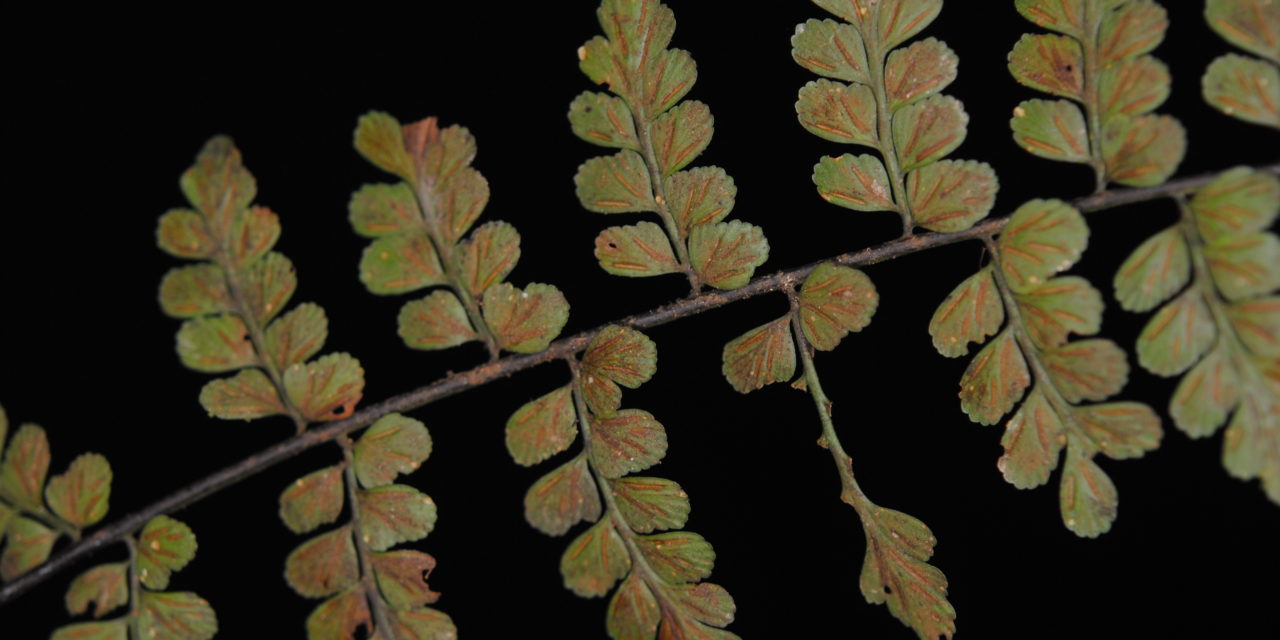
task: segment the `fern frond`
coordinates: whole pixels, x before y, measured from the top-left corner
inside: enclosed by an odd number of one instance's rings
[[[1029,21],[1063,35],[1025,33],[1009,54],[1009,71],[1020,84],[1066,99],[1062,100],[1033,99],[1019,103],[1010,122],[1015,142],[1030,153],[1046,159],[1091,165],[1095,173],[1096,192],[1112,181],[1129,186],[1149,186],[1162,183],[1175,172],[1186,151],[1186,133],[1180,123],[1172,117],[1152,114],[1168,97],[1171,78],[1166,66],[1148,53],[1161,43],[1169,23],[1164,9],[1152,0],[1016,0],[1017,10]]]
[[[857,211],[897,211],[902,218],[903,235],[910,235],[916,226],[934,231],[951,232],[967,229],[990,212],[999,185],[990,165],[972,161],[941,161],[966,139],[968,116],[959,100],[940,94],[957,77],[958,57],[943,43],[930,37],[902,48],[894,48],[926,28],[942,10],[943,0],[893,0],[878,2],[814,2],[846,22],[812,19],[798,26],[792,40],[792,57],[798,64],[826,79],[810,82],[800,89],[796,109],[801,125],[815,135],[834,142],[870,147],[879,151],[880,158],[867,154],[823,158],[814,168],[813,179],[823,200]]]
[[[743,287],[768,256],[768,244],[760,228],[739,221],[723,222],[735,204],[737,189],[732,179],[719,167],[684,168],[707,148],[714,130],[710,108],[698,101],[680,102],[696,82],[696,66],[688,52],[667,48],[676,27],[672,10],[655,0],[604,0],[596,13],[605,36],[597,36],[578,49],[580,68],[593,82],[607,86],[612,95],[590,92],[579,95],[570,106],[569,119],[576,136],[592,144],[621,149],[616,155],[596,157],[581,165],[574,179],[582,207],[599,213],[656,212],[663,226],[648,222],[605,229],[597,238],[595,254],[603,269],[612,274],[634,278],[684,272],[695,294],[704,284],[721,290]]]
[[[714,638],[728,640],[738,636],[720,629],[733,621],[735,607],[729,594],[720,586],[700,581],[710,576],[715,556],[710,544],[696,533],[685,531],[653,532],[683,527],[690,510],[688,497],[675,481],[632,475],[659,463],[667,451],[666,429],[647,411],[621,408],[621,387],[637,388],[656,372],[657,346],[638,330],[608,325],[596,333],[580,360],[570,355],[571,383],[519,408],[507,423],[507,446],[514,460],[521,465],[534,465],[568,449],[580,432],[584,446],[575,457],[535,482],[525,496],[525,515],[530,524],[547,535],[562,536],[581,521],[595,523],[571,542],[560,562],[566,588],[583,597],[603,597],[613,591],[605,624],[610,637],[618,639],[667,638]]]
[[[399,314],[399,334],[410,348],[429,350],[444,349],[472,341],[482,341],[493,360],[504,350],[525,354],[540,351],[558,336],[568,318],[568,303],[553,285],[534,283],[522,290],[504,281],[520,258],[520,237],[514,226],[498,220],[473,228],[489,199],[489,182],[470,165],[476,154],[476,141],[468,130],[456,125],[441,129],[434,117],[404,126],[387,113],[371,112],[361,117],[354,135],[356,149],[373,164],[403,179],[403,183],[366,185],[352,196],[349,208],[351,225],[358,234],[375,239],[365,250],[360,263],[360,278],[372,293],[389,296],[442,286],[423,298],[406,303]]]
[[[364,389],[363,371],[355,358],[341,352],[314,359],[327,337],[327,321],[321,307],[306,302],[281,316],[298,283],[291,262],[282,254],[271,251],[281,232],[278,216],[265,207],[252,205],[256,189],[254,178],[243,166],[240,153],[226,136],[210,139],[180,181],[192,209],[173,209],[159,218],[157,244],[173,256],[202,262],[168,271],[160,287],[160,303],[167,315],[186,319],[177,336],[177,352],[184,365],[206,373],[238,372],[204,385],[199,402],[213,417],[247,420],[274,415],[289,415],[300,433],[311,422],[338,420],[352,415]]]
[[[75,458],[64,473],[48,478],[51,453],[47,435],[40,426],[25,423],[7,439],[9,427],[7,414],[0,406],[0,451],[4,452],[0,465],[0,545],[0,580],[8,583],[47,561],[57,539],[64,536],[79,541],[84,529],[101,521],[107,514],[113,472],[106,458],[96,453],[84,453]]]
[[[456,629],[447,615],[428,606],[440,597],[427,585],[427,575],[437,562],[428,554],[414,550],[389,550],[396,544],[424,539],[435,526],[436,508],[432,499],[411,486],[393,483],[397,476],[414,472],[429,455],[432,447],[430,434],[422,423],[395,413],[377,420],[354,444],[344,436],[340,441],[344,454],[344,462],[298,479],[280,495],[281,517],[294,533],[307,533],[336,520],[347,502],[350,521],[304,542],[289,555],[285,568],[285,579],[300,596],[327,599],[313,610],[306,623],[309,639],[352,637],[360,628],[380,638],[456,638]]]
[[[1233,476],[1243,479],[1259,478],[1272,501],[1280,503],[1280,368],[1280,296],[1280,238],[1267,230],[1280,212],[1280,179],[1241,166],[1223,173],[1217,179],[1195,192],[1189,202],[1180,199],[1181,221],[1144,242],[1128,257],[1115,276],[1117,298],[1125,309],[1141,313],[1159,308],[1139,336],[1136,347],[1140,366],[1160,376],[1183,375],[1168,408],[1176,426],[1192,437],[1207,437],[1228,423],[1222,463]]]
[[[85,571],[73,581],[66,595],[67,609],[73,615],[84,614],[92,604],[94,621],[63,626],[54,631],[51,640],[75,640],[87,638],[95,640],[207,640],[214,637],[218,630],[217,616],[209,603],[195,593],[167,591],[171,574],[183,568],[194,559],[197,547],[196,539],[188,525],[167,516],[158,516],[146,523],[136,538],[125,538],[131,554],[128,561],[101,565]],[[127,605],[129,609],[114,619],[98,620],[108,613]]]
[[[996,464],[1006,481],[1023,490],[1047,483],[1065,448],[1066,460],[1060,483],[1060,507],[1064,525],[1079,536],[1095,537],[1109,530],[1117,512],[1118,496],[1112,481],[1092,459],[1099,453],[1118,459],[1137,457],[1157,447],[1162,436],[1159,417],[1147,406],[1136,402],[1080,403],[1100,402],[1118,393],[1129,379],[1125,353],[1110,340],[1094,338],[1069,342],[1069,335],[1092,336],[1099,332],[1103,307],[1100,293],[1084,278],[1056,275],[1070,268],[1082,255],[1090,232],[1078,210],[1058,200],[1033,200],[1016,209],[996,241],[987,241],[993,263],[961,283],[936,310],[929,327],[936,349],[947,358],[967,355],[970,342],[980,344],[995,335],[974,357],[960,380],[961,407],[975,423],[994,424],[1022,402],[1006,426],[1001,443],[1005,451]]]

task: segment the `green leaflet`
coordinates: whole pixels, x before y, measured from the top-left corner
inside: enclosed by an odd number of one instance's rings
[[[1138,338],[1137,347],[1138,362],[1147,370],[1162,376],[1172,376],[1187,371],[1213,344],[1217,334],[1211,312],[1203,299],[1203,292],[1197,287],[1192,287],[1155,313]]]
[[[620,640],[640,640],[654,637],[661,618],[659,606],[651,590],[636,572],[631,572],[614,593],[609,604],[606,622],[606,630],[610,637]]]
[[[646,411],[635,409],[625,409],[608,418],[597,420],[593,426],[593,442],[590,450],[592,463],[606,478],[617,478],[629,473],[643,470],[659,462],[666,452],[667,440],[665,429]]]
[[[900,49],[892,49],[927,26],[941,9],[941,0],[913,0],[847,5],[831,0],[819,0],[815,3],[851,24],[816,19],[797,26],[792,42],[792,59],[812,72],[852,84],[821,79],[801,87],[795,109],[802,126],[817,136],[838,143],[863,145],[878,150],[880,157],[869,155],[823,158],[814,168],[813,179],[823,200],[859,211],[899,211],[906,235],[916,226],[947,233],[969,228],[989,212],[998,185],[988,165],[972,162],[937,162],[959,146],[966,137],[968,117],[958,100],[938,94],[957,78],[958,57],[945,44],[931,37]]]
[[[1169,410],[1175,424],[1191,437],[1206,437],[1213,434],[1225,421],[1239,401],[1240,381],[1235,368],[1228,358],[1228,350],[1224,345],[1212,350],[1183,377],[1171,399]]]
[[[661,529],[679,529],[686,523],[690,508],[688,496],[675,482],[659,478],[652,478],[629,476],[610,481],[610,485],[622,515],[632,529],[638,533],[647,533]]]
[[[211,415],[223,419],[240,419],[247,420],[279,414],[286,414],[287,410],[281,401],[276,388],[268,377],[259,369],[251,368],[242,370],[233,376],[211,381],[202,388],[199,398],[200,405]]]
[[[143,585],[150,589],[160,590],[167,587],[172,572],[182,569],[195,557],[197,545],[195,536],[187,525],[170,517],[161,515],[154,518],[148,522],[139,535],[138,546],[138,575]]]
[[[176,338],[178,355],[185,366],[198,371],[210,373],[225,372],[256,365],[258,361],[247,326],[237,315],[224,314],[187,320],[182,326]]]
[[[1018,11],[1031,22],[1062,34],[1024,34],[1009,54],[1009,71],[1019,83],[1037,90],[1070,99],[1056,101],[1032,100],[1019,104],[1010,123],[1017,144],[1035,155],[1053,160],[1089,164],[1095,169],[1098,191],[1111,181],[1130,186],[1152,186],[1164,182],[1175,172],[1185,153],[1186,135],[1180,124],[1168,116],[1147,115],[1169,96],[1170,76],[1165,64],[1146,54],[1162,41],[1168,22],[1164,8],[1151,0],[1095,0],[1063,2],[1044,0],[1015,0]]]
[[[1158,233],[1139,245],[1121,266],[1114,279],[1116,298],[1124,309],[1137,312],[1149,311],[1169,298],[1184,287],[1190,278],[1190,259],[1188,246],[1182,231],[1177,225]]]
[[[1090,163],[1088,132],[1084,116],[1075,104],[1066,100],[1053,101],[1034,99],[1020,103],[1014,110],[1014,117],[1010,120],[1015,142],[1032,154],[1049,159],[1069,162]]]
[[[1036,385],[1028,395],[1026,400],[1007,424],[1001,443],[1005,451],[996,464],[1007,482],[1020,489],[1037,487],[1047,482],[1052,471],[1057,467],[1059,454],[1066,443],[1066,429],[1056,411],[1051,407],[1040,386]]]
[[[1162,42],[1168,23],[1166,12],[1161,6],[1152,0],[1132,0],[1124,5],[1120,10],[1105,13],[1098,33],[1099,66],[1103,68],[1130,58],[1149,52]]]
[[[1009,54],[1009,71],[1019,83],[1040,91],[1071,99],[1079,100],[1083,99],[1084,80],[1084,52],[1078,40],[1064,36],[1023,34]]]
[[[178,318],[188,318],[232,311],[233,305],[222,268],[212,262],[196,265],[176,268],[169,271],[162,281],[160,292],[160,301],[163,311],[170,316]]]
[[[356,630],[363,627],[366,633],[372,631],[372,620],[365,589],[362,584],[327,600],[315,608],[306,620],[307,636],[309,640],[343,640],[356,637]]]
[[[402,234],[385,236],[376,240],[365,249],[360,264],[360,279],[372,293],[390,295],[411,292],[426,287],[445,284],[447,280],[433,245],[425,231],[416,231]]]
[[[621,403],[621,391],[618,384],[634,389],[648,380],[656,371],[656,345],[643,334],[635,330],[614,325],[603,328],[594,336],[582,359],[582,378],[579,385],[587,405],[595,416],[606,418],[614,415]]]
[[[869,324],[879,303],[879,296],[870,279],[860,270],[824,262],[807,276],[800,290],[800,321],[807,340],[816,348],[823,351],[834,349],[847,333],[859,331]]]
[[[1076,447],[1068,447],[1060,487],[1060,507],[1065,527],[1080,536],[1092,538],[1108,531],[1115,519],[1118,505],[1117,491],[1109,476],[1090,459],[1078,453]]]
[[[576,438],[577,432],[575,421],[576,413],[573,407],[570,386],[565,386],[521,406],[508,420],[506,426],[506,445],[514,461],[525,466],[531,466],[567,449]]]
[[[813,73],[837,79],[864,84],[869,83],[866,53],[861,35],[854,25],[842,23],[829,19],[820,20],[812,19],[796,26],[795,34],[791,38],[793,60]]]
[[[529,489],[524,500],[526,520],[537,529],[549,535],[562,535],[581,520],[594,521],[601,516],[601,505],[597,486],[588,468],[585,457],[579,456],[540,479]]]
[[[926,562],[932,555],[936,539],[924,523],[904,513],[872,505],[862,522],[867,541],[866,551],[860,579],[860,589],[867,601],[873,603],[886,603],[892,615],[916,631],[921,638],[951,637],[956,630],[954,609],[946,599],[947,580],[941,571]]]
[[[968,118],[960,101],[950,97],[939,95],[905,107],[894,116],[892,129],[895,148],[903,171],[908,171],[937,161],[958,147],[966,137]]]
[[[674,107],[656,118],[651,125],[650,136],[653,140],[658,166],[663,176],[668,176],[687,165],[705,150],[709,143],[713,132],[713,118],[706,104],[696,101],[688,101]]]
[[[1131,402],[1118,402],[1080,407],[1074,410],[1074,418],[1100,452],[1114,459],[1122,459],[1140,457],[1146,452],[1157,448],[1162,437],[1160,419],[1151,408],[1143,404]]]
[[[848,84],[822,79],[807,83],[800,91],[795,107],[801,125],[812,134],[833,142],[879,147],[875,96],[869,86],[861,84]]]
[[[1001,303],[991,266],[987,266],[958,285],[936,310],[929,324],[929,331],[936,349],[946,357],[958,357],[968,353],[970,342],[981,344],[987,337],[996,333],[1004,321],[1004,309]]]
[[[696,225],[713,224],[721,221],[731,212],[736,200],[737,189],[732,179],[721,168],[712,166],[695,168],[678,172],[664,179],[664,187],[669,207],[682,237],[687,237],[690,229]]]
[[[890,0],[866,4],[843,2],[839,0],[814,0],[814,3],[835,15],[858,26],[864,37],[874,37],[887,48],[891,48],[911,37],[926,27],[936,18],[942,7],[942,0]]]
[[[792,338],[789,315],[751,330],[726,344],[722,357],[722,372],[734,388],[741,393],[753,391],[771,383],[789,381],[795,374],[796,358],[794,342]]]
[[[529,284],[523,291],[507,283],[503,283],[488,288],[485,292],[483,302],[483,316],[495,339],[502,348],[517,353],[533,353],[544,350],[559,333],[568,319],[569,305],[558,289],[551,285],[536,283]]]
[[[502,282],[515,266],[520,256],[520,237],[513,225],[500,221],[486,223],[475,229],[469,238],[458,245],[460,268],[467,291],[473,296],[480,296],[492,285]]]
[[[1280,297],[1275,295],[1233,304],[1227,307],[1226,313],[1240,341],[1253,353],[1264,358],[1271,357],[1280,357]]]
[[[967,229],[986,216],[992,207],[999,187],[995,173],[989,165],[973,161],[942,160],[922,167],[908,174],[906,185],[906,195],[919,226],[932,231],[953,232]]]
[[[606,595],[617,581],[623,578],[630,569],[632,560],[622,540],[608,519],[603,519],[571,542],[561,558],[560,569],[566,587],[581,597],[600,597]]]
[[[1280,33],[1280,18],[1273,7],[1264,0],[1207,0],[1205,14],[1209,26],[1230,43],[1280,65],[1280,41],[1277,41],[1275,34]]]
[[[88,570],[78,576],[68,589],[65,599],[68,612],[73,615],[79,615],[88,611],[91,605],[93,609],[92,615],[96,619],[128,603],[128,563],[121,562],[101,565]]]
[[[407,345],[416,349],[431,350],[449,348],[478,338],[462,304],[451,291],[437,290],[425,297],[405,304],[398,317],[398,333]]]
[[[354,230],[361,236],[374,238],[406,232],[410,230],[423,228],[424,222],[418,214],[416,201],[412,190],[406,182],[392,184],[366,184],[353,194],[348,206],[349,218]]]
[[[1067,402],[1076,403],[1083,400],[1100,401],[1118,393],[1127,382],[1129,369],[1125,352],[1112,341],[1104,339],[1089,339],[1069,343],[1041,353],[1042,363],[1058,392]]]
[[[343,355],[345,366],[333,370],[334,355],[308,364],[327,340],[327,320],[321,307],[307,302],[281,315],[298,285],[294,267],[287,257],[271,250],[282,232],[278,216],[263,206],[250,206],[257,187],[229,138],[210,139],[181,180],[182,190],[195,210],[175,209],[161,216],[157,230],[157,244],[174,257],[208,261],[170,270],[161,284],[160,303],[166,314],[185,319],[175,343],[182,364],[198,371],[214,373],[237,371],[234,375],[209,382],[201,391],[199,401],[210,415],[224,419],[251,419],[278,414],[291,415],[300,428],[308,420],[334,419],[334,413],[323,413],[343,404],[348,416],[359,398],[363,372],[351,357]],[[380,234],[394,217],[385,201],[395,195],[371,190],[358,199],[364,231],[372,235]],[[310,389],[312,375],[340,374],[341,403],[326,407],[318,389]],[[384,283],[402,276],[369,267]],[[380,141],[386,134],[376,124],[366,134]],[[389,155],[383,159],[392,167],[397,160]]]
[[[1202,90],[1205,100],[1223,113],[1257,125],[1280,128],[1280,69],[1275,64],[1236,54],[1227,54],[1216,59],[1207,69],[1202,79]]]
[[[592,144],[623,149],[614,155],[591,158],[581,165],[574,179],[577,197],[584,208],[599,213],[653,212],[659,216],[662,226],[650,222],[607,228],[595,240],[595,254],[603,270],[616,276],[643,277],[684,272],[695,290],[704,284],[725,290],[744,286],[767,257],[767,243],[757,226],[722,222],[734,205],[737,188],[721,168],[700,167],[681,172],[707,148],[715,127],[709,106],[697,101],[680,102],[697,79],[693,59],[684,51],[667,49],[676,28],[672,10],[654,0],[603,0],[597,14],[605,36],[596,36],[577,50],[581,69],[592,81],[606,86],[615,97],[589,91],[578,96],[570,106],[569,119],[575,135]]]
[[[284,255],[272,251],[246,269],[244,290],[246,311],[252,319],[261,325],[267,323],[284,308],[296,288],[296,276],[291,262]]]
[[[994,424],[1015,405],[1031,382],[1030,374],[1025,360],[1010,329],[1006,329],[975,356],[961,378],[960,405],[970,419],[981,424]]]
[[[315,356],[323,346],[328,334],[328,322],[322,308],[312,303],[303,303],[273,321],[267,328],[265,335],[266,355],[278,369],[283,370],[295,364],[302,363]]]
[[[927,38],[890,53],[885,64],[885,82],[890,111],[896,111],[901,107],[918,101],[941,91],[953,82],[957,76],[958,58],[954,52],[942,42],[933,38]]]
[[[1225,237],[1211,243],[1204,248],[1204,256],[1216,284],[1225,298],[1232,301],[1244,300],[1268,293],[1280,287],[1280,239],[1275,234],[1258,232]]]
[[[1196,228],[1205,239],[1211,242],[1233,235],[1266,230],[1280,213],[1280,178],[1243,167],[1237,167],[1222,173],[1209,184],[1196,192],[1189,204],[1195,215]]]
[[[140,597],[139,628],[145,637],[160,640],[207,640],[215,636],[218,628],[215,613],[207,601],[190,592],[179,592],[157,593],[144,590]]]
[[[10,438],[0,466],[0,497],[22,510],[39,513],[45,511],[43,504],[44,488],[51,456],[47,435],[41,427],[25,423]]]
[[[822,199],[834,204],[858,211],[898,211],[893,198],[888,175],[882,162],[875,157],[867,154],[858,155],[845,154],[839,158],[823,157],[815,167],[812,178]]]
[[[1026,293],[1038,287],[1051,276],[1072,266],[1079,258],[1087,243],[1088,229],[1080,213],[1062,201],[1036,199],[1023,204],[1011,216],[998,240],[1001,269],[1015,292]]]
[[[9,521],[5,537],[6,545],[0,557],[0,579],[8,582],[26,573],[47,560],[59,534],[36,521],[25,517],[17,516]]]
[[[1127,186],[1152,186],[1163,183],[1173,174],[1184,155],[1186,144],[1186,133],[1181,124],[1170,116],[1143,115],[1135,118],[1120,115],[1109,120],[1102,131],[1102,147],[1108,173],[1114,181]]]
[[[324,524],[335,522],[341,513],[345,499],[343,472],[342,466],[336,465],[307,474],[291,483],[281,494],[279,514],[282,520],[291,531],[300,534],[309,532]]]
[[[393,185],[367,185],[353,195],[349,207],[351,224],[357,233],[375,239],[365,250],[360,265],[360,279],[375,294],[400,294],[430,287],[448,286],[402,306],[398,319],[398,333],[410,348],[430,350],[448,348],[479,338],[495,359],[500,349],[523,353],[543,350],[558,334],[567,318],[568,305],[554,286],[534,284],[522,292],[504,282],[521,255],[519,234],[513,226],[497,220],[471,230],[489,200],[489,187],[485,178],[470,165],[476,154],[476,141],[467,129],[457,126],[440,128],[434,116],[405,126],[386,113],[372,112],[360,118],[355,135],[355,148],[374,164],[405,180]],[[573,110],[587,120],[586,128],[603,127],[618,105],[588,98]],[[609,167],[598,166],[599,173],[586,176],[588,190],[606,188],[591,181],[608,181],[614,176]],[[530,301],[516,301],[513,292]],[[628,146],[623,140],[613,146]]]
[[[648,564],[664,582],[672,584],[692,583],[705,578],[711,574],[715,559],[715,553],[710,544],[698,534],[686,531],[677,531],[638,537],[637,541]]]
[[[623,151],[614,155],[591,158],[580,167],[574,179],[577,186],[577,195],[584,208],[599,213],[647,212],[657,210],[649,174],[642,156],[634,151]]]
[[[366,489],[390,484],[399,474],[407,474],[417,470],[430,454],[432,449],[432,440],[426,427],[420,422],[402,415],[392,413],[381,418],[368,428],[356,443],[354,449],[354,465],[357,478]]]
[[[658,225],[648,221],[643,221],[635,225],[606,228],[597,236],[595,254],[602,268],[610,274],[629,277],[643,277],[680,272],[680,267],[667,236]]]
[[[348,525],[313,538],[294,549],[287,558],[285,564],[285,579],[293,590],[304,597],[313,598],[329,597],[356,583],[360,577],[360,569],[355,546],[351,536],[351,527]]]
[[[1133,116],[1150,112],[1159,107],[1169,96],[1171,77],[1166,65],[1152,56],[1145,55],[1126,60],[1105,69],[1099,74],[1099,104],[1103,119],[1108,120],[1120,115]]]
[[[436,567],[436,561],[432,556],[418,551],[406,550],[372,554],[372,563],[375,577],[380,590],[388,603],[398,609],[408,609],[420,607],[433,603],[439,598],[439,593],[431,591],[426,581],[430,573]]]
[[[734,289],[746,286],[755,270],[767,260],[769,251],[768,243],[759,227],[736,220],[694,226],[688,239],[689,259],[693,268],[706,284],[718,289]]]
[[[343,419],[353,414],[356,405],[362,396],[364,383],[363,370],[357,360],[345,353],[332,353],[306,364],[295,364],[284,371],[283,382],[290,401],[305,418],[311,421],[329,421]]]
[[[1014,296],[1030,337],[1041,348],[1053,348],[1065,344],[1070,333],[1084,336],[1096,334],[1100,330],[1103,305],[1101,294],[1085,279],[1074,276],[1054,277],[1037,288]]]
[[[107,514],[112,477],[112,469],[104,456],[94,453],[85,453],[74,459],[65,473],[51,478],[45,488],[45,498],[52,511],[58,516],[78,529],[97,523]]]
[[[574,134],[588,142],[602,146],[615,147],[636,151],[640,149],[631,112],[623,100],[606,94],[587,92],[578,96],[570,105],[569,118]]]
[[[172,209],[161,216],[156,232],[158,247],[176,257],[190,259],[208,259],[216,249],[217,245],[201,215],[189,209]]]
[[[376,551],[384,551],[396,544],[418,540],[427,536],[434,527],[437,515],[435,503],[427,496],[411,486],[391,484],[357,492],[360,530],[356,534],[361,536],[369,547]]]

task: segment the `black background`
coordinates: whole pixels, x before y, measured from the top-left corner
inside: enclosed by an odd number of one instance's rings
[[[279,213],[285,230],[278,246],[297,266],[300,284],[292,300],[320,302],[330,317],[329,351],[350,351],[366,367],[366,401],[381,400],[483,362],[476,344],[444,352],[410,352],[395,335],[395,316],[408,297],[374,298],[356,280],[362,245],[345,221],[348,196],[363,183],[391,179],[357,157],[350,144],[357,116],[376,107],[408,122],[429,115],[468,126],[480,142],[476,165],[494,188],[484,220],[505,219],[521,229],[523,257],[510,281],[555,283],[573,304],[566,335],[685,295],[683,278],[622,279],[604,275],[592,257],[592,239],[603,227],[640,218],[589,214],[575,200],[571,178],[581,161],[606,151],[575,139],[564,117],[571,99],[591,84],[577,69],[575,48],[598,32],[591,1],[530,3],[421,3],[411,12],[362,6],[342,14],[315,9],[281,18],[228,9],[199,14],[34,16],[8,24],[3,233],[0,243],[0,397],[13,422],[39,422],[49,430],[57,473],[82,450],[106,453],[115,471],[110,520],[292,434],[286,419],[226,423],[207,418],[195,400],[208,376],[182,369],[172,349],[179,323],[160,314],[155,289],[173,260],[154,247],[154,221],[168,208],[184,205],[176,180],[206,139],[217,132],[234,136],[259,184],[258,201]],[[1119,488],[1122,506],[1113,530],[1098,540],[1081,540],[1063,528],[1057,506],[1057,473],[1047,487],[1022,492],[1005,483],[995,468],[1001,429],[971,424],[959,409],[955,391],[967,359],[948,360],[934,352],[925,328],[936,304],[983,260],[981,246],[970,242],[868,268],[882,296],[873,325],[817,361],[856,473],[872,500],[924,519],[939,539],[934,563],[948,575],[961,638],[1260,637],[1275,633],[1280,512],[1253,483],[1230,479],[1220,465],[1221,435],[1193,442],[1167,422],[1162,448],[1139,461],[1101,462]],[[820,429],[809,398],[781,384],[741,397],[719,375],[721,346],[739,333],[785,313],[786,301],[775,294],[649,331],[660,347],[659,373],[623,404],[652,411],[668,428],[670,453],[651,473],[678,480],[692,498],[690,529],[705,535],[719,553],[712,581],[727,586],[739,606],[733,629],[744,637],[913,637],[884,607],[867,604],[857,589],[864,535],[854,513],[838,500],[838,480],[828,454],[814,444]],[[441,514],[435,533],[417,545],[441,563],[430,581],[465,638],[604,637],[604,601],[579,599],[562,587],[557,562],[571,535],[553,540],[523,523],[524,490],[553,464],[526,469],[511,463],[502,443],[505,418],[522,403],[565,382],[564,366],[547,365],[412,413],[432,429],[436,453],[409,481],[435,498]],[[794,117],[795,90],[813,77],[789,60],[794,24],[823,13],[809,3],[717,3],[671,0],[679,25],[673,45],[693,53],[700,79],[688,97],[711,105],[717,134],[698,164],[722,165],[740,186],[735,217],[764,227],[773,250],[761,274],[889,240],[899,232],[897,215],[847,211],[821,202],[809,178],[814,161],[847,150],[803,132]],[[337,459],[328,445],[286,462],[177,514],[199,536],[200,554],[171,586],[196,591],[214,603],[224,638],[303,638],[303,621],[315,603],[293,595],[280,576],[285,555],[301,541],[276,519],[277,495],[290,480]],[[924,35],[943,39],[961,56],[960,77],[947,92],[963,101],[971,118],[967,141],[952,157],[991,162],[1003,187],[992,215],[1005,215],[1027,198],[1083,196],[1093,185],[1090,169],[1036,159],[1014,147],[1006,124],[1014,104],[1037,94],[1015,84],[1005,69],[1005,55],[1021,32],[1037,30],[1005,2],[954,0]],[[1204,26],[1199,2],[1166,2],[1173,25],[1158,54],[1174,72],[1173,95],[1163,109],[1188,125],[1190,146],[1179,175],[1276,160],[1277,136],[1204,107],[1198,76],[1228,45]],[[1111,276],[1130,249],[1177,216],[1168,201],[1091,214],[1090,247],[1077,268],[1111,299]],[[60,602],[71,571],[0,610],[7,638],[41,638],[67,619]],[[1121,396],[1164,409],[1176,383],[1141,371],[1132,360],[1131,384]],[[1103,332],[1129,349],[1146,319],[1110,303]],[[94,560],[121,558],[122,547]]]

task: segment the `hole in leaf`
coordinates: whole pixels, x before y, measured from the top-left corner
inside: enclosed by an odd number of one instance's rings
[[[883,586],[883,591],[887,594],[892,594],[893,592],[891,587],[887,585]]]
[[[1069,73],[1073,71],[1074,69],[1073,65],[1069,64],[1064,65],[1064,70]]]
[[[609,242],[607,246],[611,249],[616,249],[619,247],[613,242]]]

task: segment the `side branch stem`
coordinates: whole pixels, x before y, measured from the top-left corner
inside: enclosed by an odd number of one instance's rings
[[[586,348],[598,328],[558,340],[541,353],[507,356],[463,372],[452,374],[431,384],[368,406],[347,419],[317,426],[222,469],[100,529],[67,548],[23,576],[0,587],[0,605],[10,601],[92,553],[135,532],[154,516],[175,512],[304,451],[367,426],[388,413],[408,411],[550,361],[563,359]],[[800,283],[817,265],[828,261],[850,266],[864,266],[971,239],[978,239],[1000,232],[1008,218],[988,219],[965,231],[953,233],[922,233],[758,278],[739,289],[707,293],[609,323],[645,330],[766,293],[784,291]],[[1091,212],[1193,191],[1213,180],[1217,174],[1204,174],[1150,187],[1106,191],[1072,201],[1077,210]],[[1280,162],[1256,168],[1280,176]]]
[[[822,427],[822,435],[818,444],[830,452],[836,465],[841,480],[842,488],[841,499],[852,506],[860,517],[871,503],[859,486],[852,471],[852,460],[843,447],[836,432],[832,418],[832,403],[823,390],[813,359],[813,348],[806,338],[800,318],[798,297],[793,288],[787,291],[791,306],[790,316],[794,336],[803,366],[805,383],[808,391],[814,401]]]

